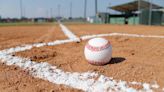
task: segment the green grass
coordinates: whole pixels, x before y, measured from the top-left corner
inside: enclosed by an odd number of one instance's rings
[[[162,24],[164,27],[164,22]]]
[[[53,22],[52,23],[50,22],[37,23],[31,22],[19,22],[17,23],[0,23],[0,26],[27,26],[40,25],[52,25],[57,23]]]
[[[66,25],[70,25],[79,24],[89,24],[89,22],[81,21],[63,21],[62,23]]]

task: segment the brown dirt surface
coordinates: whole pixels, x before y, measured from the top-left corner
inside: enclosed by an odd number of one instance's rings
[[[151,26],[135,25],[117,25],[101,24],[102,25],[98,24],[97,25],[95,24],[75,24],[77,25],[73,24],[67,24],[66,26],[77,35],[80,36],[91,34],[100,34],[111,33],[115,32],[120,33],[125,33],[138,34],[153,35],[164,35],[164,27],[162,26]]]
[[[54,41],[58,39],[58,40],[62,39],[66,39],[66,36],[61,32],[60,28],[57,24],[52,25],[48,24],[50,25],[42,25],[26,26],[1,26],[0,29],[0,50],[16,46],[24,44],[28,44],[44,42]]]
[[[31,44],[33,43],[48,42],[63,39],[67,39],[67,38],[63,33],[60,28],[59,25],[54,25],[48,24],[50,25],[43,25],[25,26],[8,26],[0,27],[0,50],[6,49],[9,48],[16,46],[19,46],[23,44]],[[75,89],[62,85],[56,85],[46,81],[32,77],[26,72],[17,67],[13,66],[8,66],[1,64],[0,65],[0,92],[82,92],[79,90]],[[49,55],[51,54],[47,53],[45,54]]]
[[[152,38],[134,38],[118,36],[116,37],[104,37],[112,42],[113,50],[113,58],[108,65],[101,66],[97,66],[91,65],[85,60],[84,53],[84,47],[87,41],[84,41],[80,43],[70,43],[61,45],[53,46],[47,46],[38,48],[34,48],[30,50],[25,51],[16,53],[13,53],[17,56],[25,57],[37,62],[47,62],[51,64],[56,66],[61,69],[72,72],[82,72],[91,71],[100,73],[110,77],[114,77],[114,79],[129,81],[147,82],[151,83],[155,81],[162,87],[164,87],[164,81],[163,83],[164,75],[164,71],[163,73],[164,67],[164,39]],[[62,85],[56,85],[51,83],[47,81],[43,81],[43,80],[31,77],[28,73],[24,71],[19,68],[12,66],[6,66],[0,63],[0,92],[60,92],[79,92],[80,90],[73,89]],[[39,42],[47,42],[62,39],[68,39],[60,30],[61,30],[58,25],[35,25],[33,26],[16,26],[0,27],[0,50],[24,44],[29,44]],[[100,34],[117,32],[124,33],[142,34],[149,35],[164,35],[164,27],[156,26],[142,26],[138,25],[134,26],[116,25],[103,25],[81,24],[71,25],[67,24],[68,28],[72,31],[79,36],[91,34]]]
[[[38,48],[34,48],[31,50],[26,51],[17,53],[14,53],[18,56],[29,58],[37,62],[45,62],[45,61],[53,65],[57,66],[57,67],[66,71],[75,72],[81,72],[92,71],[100,73],[110,77],[114,77],[114,79],[130,81],[144,82],[153,83],[155,80],[160,86],[164,87],[164,81],[163,83],[164,75],[164,71],[163,73],[164,67],[164,39],[142,38],[136,38],[124,37],[118,36],[120,37],[106,37],[106,39],[110,40],[112,44],[113,48],[113,58],[110,62],[110,63],[104,66],[97,66],[91,65],[85,60],[84,53],[84,47],[87,41],[84,41],[80,43],[71,43],[55,46],[49,46]]]
[[[32,77],[26,72],[16,67],[12,66],[8,67],[2,64],[0,64],[0,92],[82,92],[79,90],[73,89],[69,87],[61,85],[56,85],[46,81]]]

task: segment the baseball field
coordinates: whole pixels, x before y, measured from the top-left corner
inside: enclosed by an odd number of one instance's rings
[[[110,92],[114,91],[119,92],[149,92],[153,91],[158,92],[164,92],[164,26],[154,26],[132,25],[121,25],[99,24],[91,24],[69,23],[53,23],[51,24],[27,25],[14,26],[6,25],[0,26],[0,91],[7,92],[81,92],[85,91],[90,92]],[[88,63],[84,56],[84,48],[88,40],[97,37],[102,37],[108,39],[112,45],[112,60],[107,64],[103,66],[98,66],[92,65]]]

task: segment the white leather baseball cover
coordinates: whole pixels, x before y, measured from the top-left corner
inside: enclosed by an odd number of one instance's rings
[[[85,57],[90,64],[99,65],[103,65],[109,63],[110,59],[111,61],[112,53],[112,47],[109,41],[103,38],[94,38],[90,40],[89,40],[85,47],[84,53],[85,55]]]

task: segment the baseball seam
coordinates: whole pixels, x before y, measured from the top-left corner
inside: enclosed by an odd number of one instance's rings
[[[86,48],[92,51],[96,52],[101,51],[105,49],[106,49],[111,45],[109,41],[108,42],[108,43],[100,47],[96,47],[91,45],[88,43],[86,46]]]
[[[105,45],[99,47],[95,47],[91,45],[88,43],[86,46],[87,49],[91,51],[96,52],[104,50],[110,47],[111,45],[112,44],[108,41]],[[108,63],[109,62],[105,61],[105,59],[97,61],[91,60],[86,60],[89,61],[90,64],[95,65],[104,65]]]

